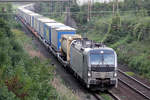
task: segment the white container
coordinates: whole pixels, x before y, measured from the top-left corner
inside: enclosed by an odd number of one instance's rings
[[[51,38],[53,48],[57,50],[58,51],[60,51],[61,43],[61,39],[62,35],[67,34],[76,34],[76,30],[73,28],[66,26],[63,26],[59,27],[55,27],[51,29],[51,34],[52,40]]]
[[[38,30],[37,31],[41,37],[44,37],[44,24],[47,23],[56,23],[56,21],[52,19],[44,17],[40,17],[42,18],[38,18],[37,21],[37,26],[38,24],[37,28]]]
[[[64,24],[60,23],[45,23],[44,26],[43,34],[44,33],[43,35],[45,36],[43,36],[46,41],[51,45],[51,36],[52,30],[53,28],[57,28],[62,26],[66,26]]]

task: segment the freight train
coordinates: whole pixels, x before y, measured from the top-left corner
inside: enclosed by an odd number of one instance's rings
[[[30,31],[48,48],[48,50],[52,52],[56,57],[64,66],[67,69],[71,69],[71,71],[75,77],[81,81],[85,86],[91,90],[107,90],[111,88],[116,87],[118,82],[117,77],[117,55],[115,51],[111,48],[107,47],[101,43],[97,43],[93,41],[86,38],[82,38],[80,34],[76,34],[76,29],[70,27],[56,21],[52,19],[48,18],[45,17],[36,13],[25,8],[26,6],[21,6],[23,7],[18,7],[17,12],[17,17],[21,20],[23,24],[27,26]]]

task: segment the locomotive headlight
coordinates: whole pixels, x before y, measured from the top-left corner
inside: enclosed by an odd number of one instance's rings
[[[88,72],[88,77],[91,77],[91,72]]]
[[[101,54],[105,53],[103,52],[105,51],[100,51]]]
[[[115,71],[114,73],[114,77],[117,77],[117,73]]]

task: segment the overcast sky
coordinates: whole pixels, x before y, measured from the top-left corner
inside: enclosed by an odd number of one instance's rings
[[[83,5],[84,3],[88,3],[88,0],[77,0],[78,4]],[[90,1],[99,2],[109,2],[114,0],[92,0]],[[122,1],[124,0],[120,0],[118,1]]]

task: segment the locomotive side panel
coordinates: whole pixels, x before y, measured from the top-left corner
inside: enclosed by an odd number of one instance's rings
[[[83,79],[82,75],[83,77],[83,68],[84,70],[83,66],[84,68],[83,63],[83,56],[76,48],[72,47],[70,49],[70,56],[71,54],[70,61],[70,66],[72,70],[78,74],[78,76],[81,76],[79,77]]]

